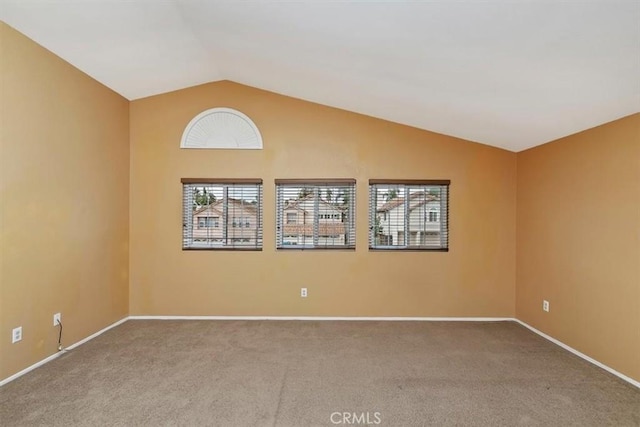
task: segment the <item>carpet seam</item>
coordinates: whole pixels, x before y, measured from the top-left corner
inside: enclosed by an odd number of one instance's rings
[[[283,395],[284,393],[284,389],[288,372],[289,372],[289,368],[288,366],[283,375],[283,376],[279,393],[277,405],[276,410],[274,416],[274,420],[272,426],[276,427],[279,414]]]

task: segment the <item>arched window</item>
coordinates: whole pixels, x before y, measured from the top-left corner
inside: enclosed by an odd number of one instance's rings
[[[263,145],[261,134],[256,126],[248,116],[236,110],[228,108],[212,108],[199,114],[191,120],[183,132],[180,147],[188,149],[262,149]]]

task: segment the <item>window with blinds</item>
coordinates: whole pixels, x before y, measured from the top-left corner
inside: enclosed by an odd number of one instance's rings
[[[233,250],[261,250],[263,242],[262,203],[262,179],[195,179],[185,178],[181,180],[183,187],[183,250],[197,249],[210,250],[218,249]]]
[[[369,249],[414,250],[426,250],[447,251],[449,247],[449,180],[369,180],[369,225],[370,229],[369,238]]]
[[[276,180],[276,245],[278,249],[355,249],[355,187],[356,181],[352,179],[336,179],[334,180]]]

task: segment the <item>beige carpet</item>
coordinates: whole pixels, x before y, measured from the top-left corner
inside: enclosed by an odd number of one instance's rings
[[[462,322],[204,321],[128,321],[34,371],[0,388],[0,426],[80,425],[87,426],[307,426],[362,425],[407,426],[506,426],[529,425],[562,426],[640,426],[640,390],[550,343],[513,322],[480,323]]]

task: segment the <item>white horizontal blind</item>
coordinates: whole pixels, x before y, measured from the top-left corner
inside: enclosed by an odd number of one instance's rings
[[[355,180],[307,180],[276,180],[277,201],[276,206],[276,240],[278,249],[355,249]]]
[[[369,188],[369,249],[447,250],[449,246],[449,180],[417,180],[409,181],[371,180]]]
[[[258,250],[262,248],[263,240],[262,207],[262,185],[261,180],[241,180],[237,182],[230,180],[211,180],[183,179],[183,249],[241,249]]]

